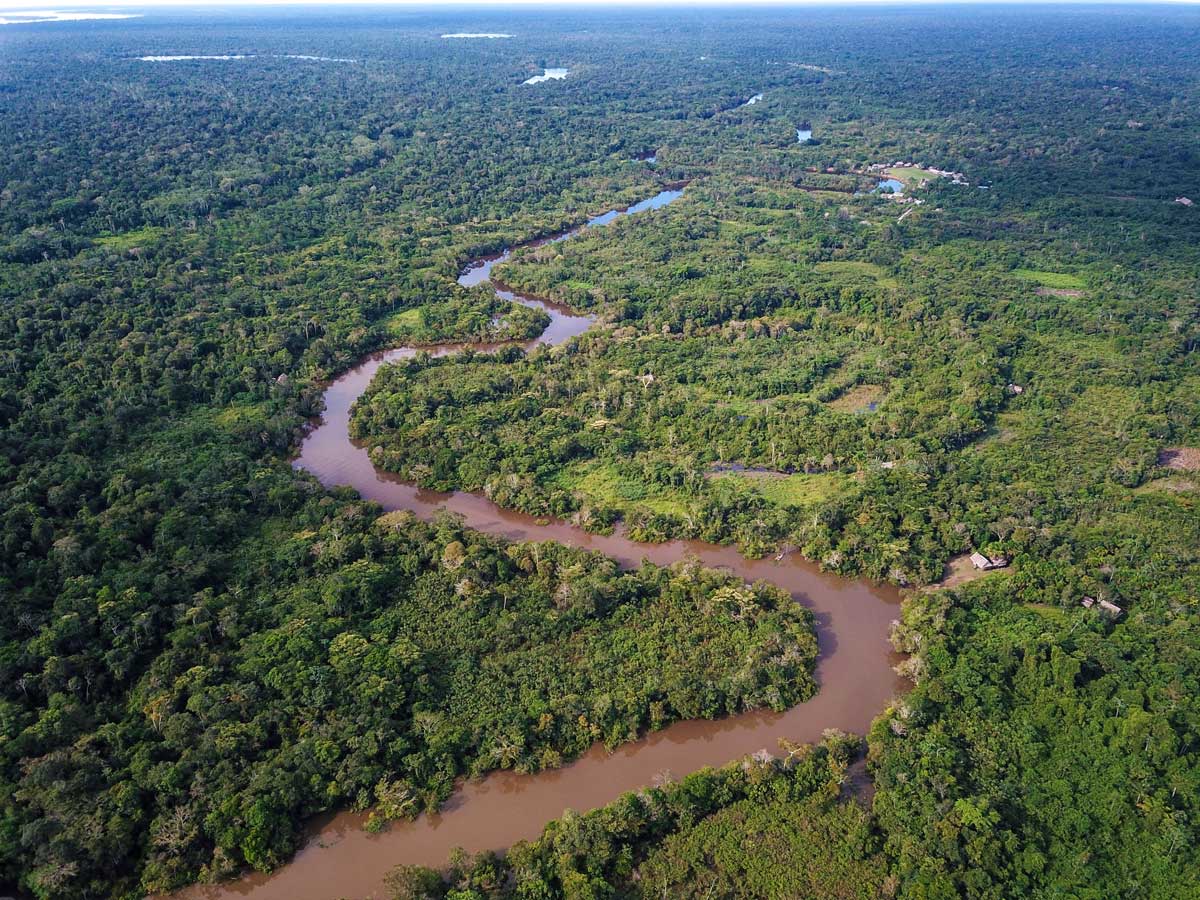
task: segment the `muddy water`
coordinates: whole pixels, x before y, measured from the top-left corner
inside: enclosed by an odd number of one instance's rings
[[[371,356],[328,386],[323,417],[306,438],[294,465],[311,471],[327,486],[347,484],[389,509],[407,509],[426,519],[445,509],[461,514],[470,527],[511,540],[553,540],[602,552],[630,567],[645,559],[663,566],[690,555],[707,565],[727,569],[749,581],[765,579],[785,589],[815,612],[820,653],[816,674],[820,689],[816,697],[783,713],[753,712],[717,721],[683,721],[610,753],[600,745],[563,769],[528,776],[501,771],[463,785],[438,813],[395,825],[377,836],[361,830],[365,814],[341,813],[318,822],[292,862],[270,875],[251,875],[229,884],[196,887],[181,894],[186,899],[327,900],[334,897],[387,897],[383,882],[388,870],[401,863],[441,866],[455,846],[473,852],[504,849],[517,840],[532,838],[567,808],[583,811],[608,803],[623,793],[668,777],[680,777],[701,767],[719,765],[761,749],[777,752],[779,738],[803,742],[819,740],[828,727],[864,733],[872,720],[903,687],[891,668],[898,660],[887,641],[888,625],[898,614],[898,594],[891,588],[826,575],[794,555],[777,560],[746,560],[732,548],[691,541],[643,545],[618,532],[608,536],[589,534],[564,522],[541,520],[499,508],[482,496],[461,492],[446,494],[421,489],[373,468],[366,451],[347,434],[351,408],[383,363],[414,356],[414,348],[400,348]],[[500,289],[507,298],[545,309],[553,321],[533,345],[558,343],[586,330],[592,320],[555,305]],[[470,267],[459,282],[474,285],[488,279],[493,265],[509,257],[506,253]],[[458,351],[463,345],[445,345],[432,351],[439,356]],[[612,218],[599,217],[590,224],[604,224]]]

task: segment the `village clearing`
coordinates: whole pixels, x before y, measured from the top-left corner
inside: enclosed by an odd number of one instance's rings
[[[924,589],[929,591],[960,586],[987,576],[1002,572],[1012,572],[1010,567],[1001,567],[985,570],[976,568],[972,562],[970,553],[964,553],[951,558],[944,569],[943,576],[940,580],[929,585]]]

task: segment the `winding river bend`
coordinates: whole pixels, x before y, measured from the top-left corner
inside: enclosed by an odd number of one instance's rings
[[[562,769],[527,776],[503,771],[463,784],[438,813],[399,823],[379,835],[362,831],[365,814],[343,812],[318,821],[292,862],[270,875],[253,874],[226,884],[193,887],[177,897],[213,900],[327,900],[334,897],[383,897],[385,873],[398,864],[442,865],[455,846],[471,852],[502,849],[539,834],[545,823],[570,808],[584,812],[667,775],[680,777],[702,767],[720,765],[761,749],[777,751],[780,737],[802,742],[817,741],[828,727],[864,734],[873,718],[905,687],[891,668],[899,659],[888,643],[889,622],[898,616],[899,595],[893,588],[829,575],[793,555],[779,560],[746,560],[733,548],[690,540],[648,545],[633,541],[618,529],[612,536],[592,535],[561,521],[547,521],[499,508],[478,494],[428,492],[374,468],[365,450],[350,439],[348,430],[351,408],[383,364],[413,356],[418,349],[405,346],[370,356],[333,382],[324,394],[325,412],[303,443],[294,465],[314,473],[326,486],[349,485],[390,510],[407,509],[426,519],[446,508],[462,515],[470,527],[511,540],[552,540],[601,552],[630,567],[646,559],[665,566],[691,554],[710,567],[724,568],[749,581],[765,579],[785,589],[815,613],[820,652],[816,675],[820,688],[815,698],[783,713],[752,712],[716,721],[682,721],[610,753],[600,745]],[[594,319],[492,283],[500,297],[547,311],[552,323],[529,346],[560,343],[589,329]],[[581,228],[537,243],[568,238],[583,228],[602,226],[618,217],[666,205],[683,192],[673,188],[630,208],[596,217]],[[490,279],[492,266],[509,258],[509,252],[473,263],[458,279],[467,287]],[[439,356],[459,351],[463,344],[424,348]]]

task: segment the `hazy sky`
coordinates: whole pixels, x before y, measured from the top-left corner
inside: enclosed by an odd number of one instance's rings
[[[69,3],[63,0],[0,0],[0,10],[8,11],[29,10],[75,10],[79,9],[119,11],[126,8],[187,7],[213,9],[228,6],[296,5],[326,6],[343,5],[369,6],[448,7],[462,7],[477,6],[495,8],[538,5],[553,6],[643,6],[695,5],[740,7],[763,6],[840,6],[877,5],[901,6],[946,3],[958,5],[1009,3],[1039,3],[1070,2],[1094,4],[1106,0],[698,0],[617,0],[611,3],[600,0],[366,0],[243,0],[218,0],[211,2],[191,0],[84,0]],[[1167,2],[1176,5],[1187,0],[1140,0],[1144,3]],[[1111,3],[1128,4],[1139,0],[1110,0]]]
[[[128,0],[124,2],[109,0],[82,0],[78,2],[60,2],[56,0],[0,0],[0,11],[10,12],[25,10],[86,10],[119,12],[128,9],[144,10],[156,7],[188,7],[211,9],[230,6],[298,5],[315,6],[351,5],[360,6],[402,6],[423,8],[480,6],[493,9],[544,5],[561,7],[606,6],[725,6],[729,7],[776,6],[793,6],[934,5],[947,0],[619,0],[613,3],[599,0],[379,0],[365,3],[361,0],[218,0],[214,2],[198,2],[194,0]],[[1173,5],[1200,3],[1200,0],[1056,0],[1062,2],[1094,4],[1109,2],[1117,4],[1163,2]],[[1006,2],[1011,3],[1045,3],[1047,0],[953,0],[954,5]]]

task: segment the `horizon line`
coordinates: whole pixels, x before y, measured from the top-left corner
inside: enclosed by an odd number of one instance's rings
[[[394,7],[435,11],[482,9],[497,11],[527,8],[570,9],[657,8],[668,9],[699,6],[710,9],[862,8],[959,7],[1106,7],[1184,7],[1200,5],[1200,0],[443,0],[294,0],[146,0],[127,0],[115,3],[110,0],[81,0],[77,2],[58,2],[54,0],[0,0],[0,13],[92,10],[120,11],[125,10],[185,9],[204,10],[294,7],[354,7],[362,9]]]

